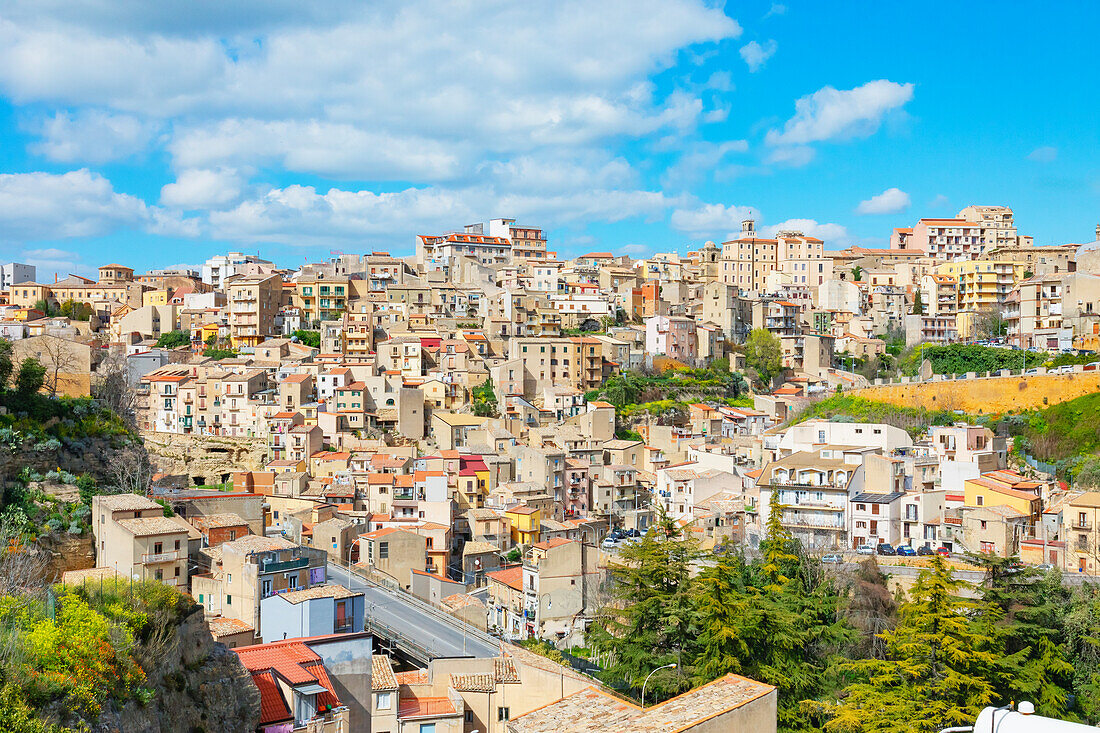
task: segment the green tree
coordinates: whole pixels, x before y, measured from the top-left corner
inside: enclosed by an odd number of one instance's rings
[[[185,330],[173,330],[161,334],[156,343],[157,347],[168,348],[176,348],[190,345],[191,340],[189,331]]]
[[[13,346],[12,342],[5,339],[0,339],[0,392],[6,389],[11,379],[14,370],[13,353]]]
[[[851,268],[851,272],[853,281],[859,282],[862,278],[863,268],[859,266],[855,266]]]
[[[922,297],[922,292],[919,288],[915,290],[914,299],[911,311],[912,314],[919,315],[923,315],[925,312],[925,308]]]
[[[745,342],[744,349],[747,364],[750,368],[754,369],[763,383],[770,386],[773,378],[782,371],[782,347],[779,339],[767,329],[759,328],[752,331]]]
[[[647,700],[663,699],[687,690],[694,672],[690,664],[697,635],[691,566],[698,556],[697,542],[684,537],[678,524],[664,513],[659,506],[655,524],[639,543],[626,546],[621,553],[623,563],[613,570],[615,605],[604,609],[590,630],[594,647],[600,652],[608,654],[610,661],[605,670],[609,678],[619,681],[635,692],[640,691],[646,677],[653,669],[675,662],[678,669],[655,674],[647,688]]]
[[[320,348],[321,339],[320,332],[301,329],[299,329],[292,332],[292,336],[297,338],[300,343],[313,348]]]
[[[735,399],[748,391],[748,384],[743,374],[739,372],[733,372],[730,378],[729,385],[729,389]]]
[[[38,360],[32,357],[27,357],[21,363],[15,378],[15,385],[16,391],[21,397],[26,398],[37,393],[45,385],[46,369]]]
[[[493,385],[492,379],[488,378],[482,384],[475,387],[471,390],[471,396],[473,399],[473,411],[475,415],[483,417],[496,417],[498,414],[498,404]]]
[[[971,723],[982,708],[993,702],[995,689],[989,675],[999,662],[994,640],[983,634],[971,617],[976,604],[956,597],[963,583],[954,578],[951,569],[939,555],[933,556],[931,569],[922,571],[911,590],[911,600],[901,605],[897,628],[883,633],[888,658],[855,661],[844,665],[848,672],[858,676],[857,681],[848,686],[840,703],[828,706],[832,715],[825,728],[831,733],[924,733]]]

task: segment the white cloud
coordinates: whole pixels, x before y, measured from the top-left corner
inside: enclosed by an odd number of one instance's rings
[[[79,253],[55,248],[28,249],[19,256],[18,261],[36,266],[36,281],[41,282],[51,282],[55,274],[62,279],[69,274],[91,274],[95,272],[95,268],[83,263]]]
[[[160,200],[163,205],[184,209],[221,208],[238,200],[241,194],[242,178],[235,169],[188,169],[178,173],[176,182],[162,186]]]
[[[66,195],[33,203],[54,218],[0,210],[0,238],[98,236],[124,226],[150,232],[196,234],[200,229],[247,241],[314,241],[405,235],[413,226],[445,228],[503,213],[537,219],[545,227],[576,222],[662,217],[687,199],[641,189],[638,172],[615,152],[623,141],[645,138],[691,139],[698,125],[727,119],[732,82],[728,72],[714,72],[706,82],[669,89],[652,81],[660,72],[714,53],[717,43],[741,37],[742,27],[711,0],[640,0],[630,3],[593,3],[577,0],[548,4],[473,4],[428,0],[302,4],[285,0],[191,3],[183,14],[131,0],[68,7],[62,0],[9,0],[0,21],[0,94],[16,104],[52,110],[34,150],[54,160],[101,162],[163,148],[177,177],[160,190],[160,207],[114,191],[109,181],[84,171],[84,186],[98,185],[98,210],[87,200],[66,208]],[[288,172],[357,182],[328,190],[288,185]],[[258,171],[280,183],[278,188],[257,185]]]
[[[753,207],[731,205],[727,206],[719,203],[712,203],[691,209],[679,208],[673,211],[670,222],[673,228],[695,238],[711,236],[724,237],[731,232],[740,231],[743,219],[758,218],[758,213]]]
[[[812,147],[806,146],[792,146],[788,147],[779,147],[772,150],[766,158],[766,162],[780,165],[788,167],[801,167],[806,165],[813,161],[816,156],[816,152]]]
[[[770,145],[798,145],[827,140],[866,137],[876,132],[886,114],[903,106],[912,98],[914,85],[910,83],[901,84],[886,80],[876,80],[850,90],[840,90],[827,86],[795,102],[796,114],[785,123],[783,130],[773,129],[767,133],[766,140]]]
[[[765,19],[773,16],[784,15],[787,11],[787,6],[779,3],[773,3],[764,17]]]
[[[815,237],[823,240],[828,248],[842,248],[852,244],[852,239],[845,226],[833,223],[820,223],[812,219],[789,219],[778,224],[762,227],[759,231],[766,236],[771,237],[782,231],[798,231],[805,235]]]
[[[910,205],[910,196],[896,187],[885,189],[882,193],[860,202],[856,209],[856,213],[862,215],[895,214],[906,210]]]
[[[67,162],[100,163],[126,158],[147,149],[156,131],[155,125],[128,114],[114,114],[100,110],[88,110],[74,114],[62,111],[42,121],[37,128],[43,139],[30,145],[30,151],[54,161]]]
[[[773,40],[768,40],[763,45],[754,40],[740,48],[740,55],[749,67],[750,73],[755,73],[777,52],[777,43]]]
[[[371,237],[401,244],[411,244],[411,231],[436,231],[455,226],[454,222],[483,220],[491,213],[506,211],[517,218],[564,223],[596,220],[613,222],[638,216],[655,218],[680,201],[658,192],[630,190],[594,190],[534,195],[515,193],[502,194],[486,186],[455,190],[433,187],[378,193],[367,190],[352,191],[333,188],[322,194],[310,186],[291,185],[285,188],[273,188],[262,196],[244,201],[230,210],[211,213],[209,217],[213,234],[219,238],[245,242],[267,241],[310,245],[338,241],[362,243]]]
[[[680,50],[740,36],[739,23],[702,0],[649,0],[628,4],[583,2],[486,6],[415,0],[411,2],[343,3],[300,24],[288,19],[285,4],[253,7],[255,19],[212,6],[196,8],[178,28],[156,14],[134,9],[146,21],[122,21],[106,5],[65,16],[60,10],[35,13],[25,2],[0,25],[0,89],[18,101],[97,105],[138,114],[187,118],[183,134],[240,119],[284,124],[280,151],[255,151],[249,136],[235,139],[249,152],[271,156],[290,155],[300,135],[311,150],[301,154],[299,166],[323,174],[339,168],[338,150],[317,150],[309,124],[357,143],[374,141],[398,148],[391,162],[433,154],[432,145],[464,142],[477,149],[516,150],[544,144],[575,145],[617,135],[640,135],[665,126],[690,126],[701,113],[701,103],[680,91],[658,97],[648,77],[675,64]],[[228,160],[178,161],[181,167],[208,166]],[[354,161],[367,155],[360,146],[349,153]]]
[[[646,253],[648,249],[645,245],[639,244],[628,244],[619,248],[619,252],[622,254],[631,255],[637,255]]]
[[[720,143],[698,142],[689,145],[676,161],[667,167],[661,178],[662,185],[666,188],[687,187],[704,177],[705,172],[715,172],[724,168],[723,161],[732,154],[747,152],[749,143],[745,140],[731,140]]]
[[[128,228],[163,234],[190,235],[197,233],[196,224],[148,206],[140,198],[115,192],[109,180],[85,169],[60,174],[38,172],[21,174],[0,174],[0,237],[15,241],[29,241],[101,236],[121,229]]]
[[[949,207],[950,201],[946,195],[942,194],[937,194],[929,203],[929,208],[937,209],[941,209]]]
[[[1058,149],[1052,146],[1042,146],[1035,149],[1026,156],[1028,160],[1036,162],[1052,162],[1057,159]]]

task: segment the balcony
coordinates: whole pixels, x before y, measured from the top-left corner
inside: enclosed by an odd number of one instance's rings
[[[1078,518],[1073,520],[1071,525],[1072,529],[1077,530],[1087,531],[1091,530],[1091,522],[1087,519]]]
[[[309,566],[309,558],[304,557],[284,561],[266,562],[262,564],[261,572],[266,573],[282,572],[306,568]]]
[[[151,564],[168,563],[179,561],[184,557],[182,549],[173,551],[156,553],[147,553],[142,555],[142,563],[147,565]]]

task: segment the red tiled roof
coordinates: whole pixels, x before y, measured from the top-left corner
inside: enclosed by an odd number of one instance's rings
[[[517,566],[487,573],[486,576],[504,584],[516,590],[523,590],[523,571],[522,566]]]
[[[260,724],[264,725],[291,720],[290,712],[272,672],[268,671],[252,673],[252,678],[261,695],[261,713]]]

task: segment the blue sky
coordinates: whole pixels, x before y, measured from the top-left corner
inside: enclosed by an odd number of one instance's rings
[[[120,260],[141,269],[202,261],[227,248],[261,253],[289,266],[339,250],[411,252],[413,237],[503,215],[547,228],[551,247],[566,257],[597,249],[630,254],[692,249],[709,238],[720,242],[750,214],[762,230],[796,227],[825,239],[829,247],[885,244],[892,227],[910,225],[921,216],[950,216],[969,203],[1011,204],[1021,229],[1043,244],[1088,241],[1100,216],[1100,131],[1094,43],[1100,5],[1066,2],[1042,10],[1025,3],[752,3],[720,5],[689,0],[623,3],[385,2],[244,0],[231,4],[200,0],[183,6],[139,1],[8,0],[0,12],[0,259],[34,262],[42,280]]]

